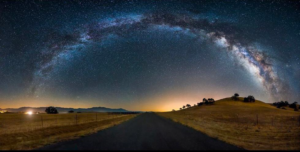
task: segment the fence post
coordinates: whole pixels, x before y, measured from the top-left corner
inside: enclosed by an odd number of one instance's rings
[[[77,113],[75,118],[76,120],[76,126],[77,124]]]
[[[41,120],[42,126],[43,128],[43,117],[41,115]]]
[[[273,116],[272,118],[272,127],[273,125]]]
[[[97,120],[97,112],[96,114],[96,122]]]
[[[258,124],[258,115],[256,115],[257,121],[257,126]]]
[[[299,115],[298,122],[299,122],[298,126],[300,127],[300,117]]]

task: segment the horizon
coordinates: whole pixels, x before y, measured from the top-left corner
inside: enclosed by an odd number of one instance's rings
[[[137,110],[139,109],[135,110],[131,110],[126,108],[120,107],[119,108],[113,107],[98,106],[86,107],[67,107],[55,106],[51,105],[49,106],[25,106],[10,108],[12,107],[4,108],[0,107],[0,109],[4,109],[3,110],[7,109],[11,109],[28,108],[43,108],[48,107],[52,106],[50,107],[60,108],[64,108],[69,109],[67,108],[74,109],[78,109],[83,108],[81,109],[96,108],[100,108],[117,109],[121,109],[129,111],[134,111],[151,112],[163,112],[172,111],[174,108],[174,110],[178,110],[180,109],[182,105],[179,106],[179,107],[163,110]],[[219,99],[215,99],[215,101],[223,100],[224,99],[231,98],[229,95],[228,97],[224,97]],[[255,99],[262,102],[263,102],[267,104],[272,104],[272,102],[268,103],[260,100],[259,99]],[[199,102],[196,103],[185,103],[187,104],[191,104],[192,107],[193,105],[198,103]],[[240,98],[244,98],[243,96],[239,96]],[[198,101],[201,102],[202,102],[203,97],[202,99]],[[247,97],[246,95],[245,97]],[[184,103],[183,105],[185,105]]]

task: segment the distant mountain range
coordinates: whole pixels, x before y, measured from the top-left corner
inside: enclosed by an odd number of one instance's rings
[[[59,107],[55,107],[58,111],[60,113],[66,113],[71,110],[75,112],[132,112],[127,110],[121,108],[117,109],[113,109],[104,107],[100,107],[84,108],[69,108]],[[0,110],[6,110],[8,112],[28,112],[26,111],[40,112],[44,113],[47,107],[22,107],[18,108],[13,108],[1,109],[0,107]]]

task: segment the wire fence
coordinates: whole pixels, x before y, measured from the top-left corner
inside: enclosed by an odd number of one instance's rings
[[[182,115],[169,116],[171,117],[169,118],[174,118],[183,119],[190,120],[196,122],[196,121],[203,122],[213,122],[217,124],[218,123],[230,123],[239,126],[262,126],[283,127],[300,127],[300,115],[296,115],[292,116],[288,115],[287,116],[283,115],[272,115],[252,114],[246,114],[241,115],[237,114],[233,115],[225,115],[208,113],[207,115],[199,115],[195,116],[195,114],[191,113],[186,113]]]
[[[87,123],[98,122],[105,120],[117,118],[125,116],[129,114],[137,114],[135,113],[70,113],[66,114],[34,114],[30,115],[26,114],[0,114],[0,134],[16,133],[21,132],[32,131],[38,129],[50,127],[76,125]]]
[[[267,115],[262,115],[255,114],[251,115],[238,115],[231,117],[210,118],[205,118],[206,120],[210,119],[214,121],[215,123],[216,121],[223,122],[228,122],[240,124],[246,124],[256,126],[279,126],[277,127],[284,126],[299,126],[300,128],[300,116],[285,116]]]

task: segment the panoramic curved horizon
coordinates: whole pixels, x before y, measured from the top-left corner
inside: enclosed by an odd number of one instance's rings
[[[95,1],[89,0],[84,3],[77,1],[27,1],[29,6],[25,7],[20,3],[5,1],[1,2],[0,27],[0,108],[13,108],[25,106],[37,107],[42,106],[52,106],[81,108],[101,106],[112,108],[123,108],[129,110],[152,111],[169,111],[173,109],[177,109],[186,104],[195,104],[205,98],[212,98],[216,100],[231,96],[235,93],[245,96],[252,95],[257,99],[270,104],[282,100],[292,102],[299,100],[300,84],[300,47],[300,26],[299,9],[291,3],[284,3],[277,1],[273,3],[245,1],[232,2],[228,3],[217,1],[151,1]]]

